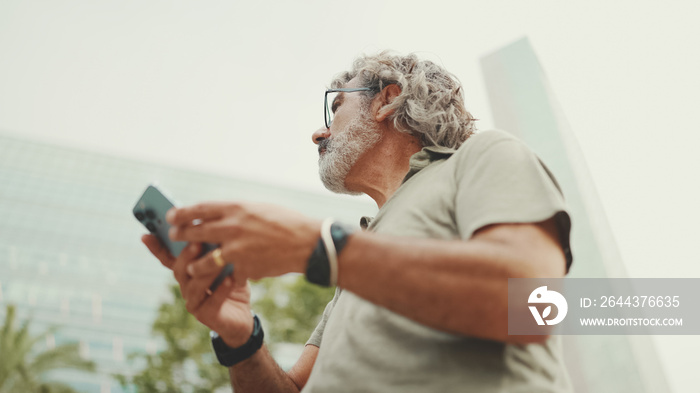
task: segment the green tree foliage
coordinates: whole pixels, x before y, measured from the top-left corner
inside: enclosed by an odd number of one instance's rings
[[[200,323],[186,310],[184,300],[177,285],[171,285],[172,301],[160,306],[157,318],[152,327],[153,334],[165,340],[166,348],[157,354],[133,354],[128,357],[132,360],[137,359],[145,360],[146,366],[133,376],[114,375],[125,389],[131,384],[140,393],[181,392],[210,393],[223,386],[229,385],[228,370],[218,364],[212,351],[208,328]]]
[[[275,278],[264,279],[256,283],[262,296],[253,302],[253,309],[264,318],[267,323],[264,325],[266,341],[270,347],[279,342],[296,343],[302,344],[306,342],[316,326],[327,304],[332,298],[335,292],[335,288],[326,288],[311,284],[302,276],[295,277]]]
[[[130,355],[131,360],[140,359],[145,361],[146,365],[142,370],[132,376],[114,375],[124,388],[131,386],[139,393],[213,392],[220,388],[230,386],[228,373],[228,369],[219,365],[211,347],[208,328],[197,321],[185,308],[185,303],[176,284],[171,286],[172,301],[161,305],[156,320],[153,325],[153,334],[166,342],[166,348],[157,354],[147,355],[139,353]],[[260,295],[253,303],[252,308],[264,319],[265,341],[269,347],[279,342],[304,343],[315,327],[326,305],[333,296],[334,289],[322,288],[309,283],[302,277],[268,278],[253,284],[253,292]]]
[[[94,372],[95,368],[94,362],[85,360],[80,357],[77,343],[62,345],[43,351],[34,351],[35,346],[49,335],[54,333],[57,328],[52,328],[41,334],[33,336],[30,333],[30,320],[25,320],[17,329],[15,325],[16,313],[15,307],[7,304],[6,311],[6,317],[0,333],[0,393],[21,392],[34,393],[73,393],[77,391],[63,383],[44,380],[44,376],[48,371],[63,369],[73,369]]]

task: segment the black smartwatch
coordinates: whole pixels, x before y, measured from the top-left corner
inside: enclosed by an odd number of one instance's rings
[[[317,244],[307,262],[306,277],[309,282],[323,286],[335,286],[337,278],[337,257],[345,246],[350,235],[354,232],[353,228],[331,220],[327,220],[330,225],[326,226],[326,221],[322,227],[322,235],[318,240]],[[328,246],[333,247],[332,256],[329,255]],[[324,237],[324,230],[327,231],[327,241]],[[327,244],[327,242],[332,242],[332,244]]]
[[[230,367],[242,361],[247,359],[257,352],[261,348],[264,337],[264,333],[257,315],[253,315],[254,325],[252,334],[248,341],[240,347],[234,348],[229,347],[217,333],[211,330],[210,334],[212,343],[217,358],[220,364],[227,367]]]

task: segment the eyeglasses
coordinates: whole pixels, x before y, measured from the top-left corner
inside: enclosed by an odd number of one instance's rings
[[[325,94],[324,103],[324,118],[326,129],[330,128],[331,124],[332,124],[334,111],[329,108],[328,103],[328,99],[329,93],[347,92],[368,91],[374,90],[369,87],[362,87],[360,88],[348,88],[330,89],[326,90]],[[335,93],[331,97],[331,103],[333,104],[337,96]]]

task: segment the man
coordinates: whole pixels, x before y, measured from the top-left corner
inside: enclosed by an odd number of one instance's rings
[[[353,232],[275,206],[246,203],[207,203],[169,211],[172,239],[193,242],[177,260],[170,257],[150,235],[143,240],[164,265],[174,270],[189,311],[220,336],[214,343],[221,362],[229,366],[235,392],[367,392],[456,392],[571,391],[557,337],[507,335],[507,279],[511,277],[564,277],[571,262],[569,239],[570,223],[559,188],[549,172],[522,143],[498,130],[473,134],[473,119],[464,107],[461,88],[453,76],[432,62],[383,53],[356,60],[351,71],[337,77],[331,86],[340,91],[326,117],[326,126],[313,133],[313,142],[319,145],[320,175],[326,187],[336,192],[368,194],[380,207],[376,218],[364,221],[367,231]],[[251,316],[247,281],[292,272],[306,273],[311,282],[338,285],[338,291],[295,366],[287,374],[279,368],[265,348],[259,349],[260,326]],[[225,261],[235,264],[235,275],[211,295],[207,289]],[[220,244],[220,249],[197,260],[201,242]]]

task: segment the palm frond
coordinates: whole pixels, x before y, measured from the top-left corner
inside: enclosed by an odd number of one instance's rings
[[[79,354],[78,344],[74,343],[59,346],[51,350],[45,351],[36,356],[30,365],[32,372],[38,374],[42,374],[47,371],[55,369],[67,368],[86,371],[94,371],[96,366],[93,361],[82,359]]]
[[[96,367],[94,362],[82,359],[79,355],[78,344],[68,344],[37,353],[33,349],[49,334],[53,334],[58,328],[54,326],[48,328],[44,333],[37,335],[31,335],[30,330],[31,318],[26,319],[16,328],[16,308],[12,305],[7,305],[5,321],[0,332],[0,381],[0,393],[29,392],[64,393],[75,393],[74,389],[63,383],[41,380],[48,371],[59,369],[72,369],[86,371],[94,371]]]

